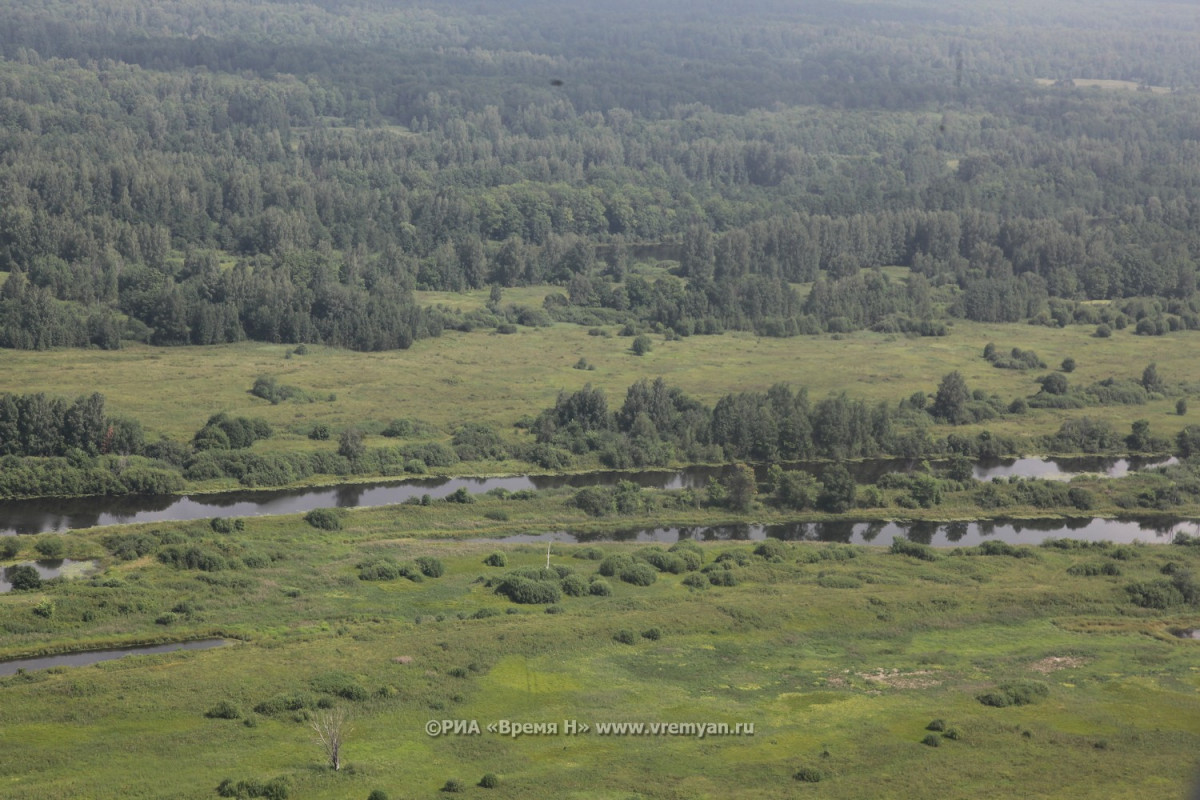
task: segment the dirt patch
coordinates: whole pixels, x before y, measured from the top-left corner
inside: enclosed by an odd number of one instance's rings
[[[403,655],[405,656],[399,656],[392,658],[392,662],[398,664],[405,665],[410,663],[414,660],[412,656]]]
[[[891,688],[906,689],[922,689],[940,685],[941,681],[928,676],[933,675],[932,671],[926,670],[903,672],[897,669],[888,670],[880,669],[873,672],[865,673],[855,673],[863,680]]]
[[[1055,656],[1049,656],[1031,664],[1030,668],[1035,671],[1043,674],[1047,674],[1061,669],[1074,668],[1082,666],[1086,663],[1085,659],[1079,657]]]

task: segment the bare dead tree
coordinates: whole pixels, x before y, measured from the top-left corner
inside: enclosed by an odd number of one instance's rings
[[[341,749],[345,739],[351,731],[346,710],[342,707],[337,707],[319,712],[311,719],[310,724],[316,735],[315,739],[324,752],[332,769],[336,771],[340,770],[341,762]]]

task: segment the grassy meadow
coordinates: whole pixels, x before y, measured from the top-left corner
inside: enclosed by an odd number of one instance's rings
[[[948,337],[915,339],[866,331],[846,335],[774,339],[739,333],[668,340],[654,335],[653,350],[640,358],[629,351],[630,340],[608,327],[603,336],[589,335],[589,328],[563,323],[504,335],[492,331],[450,332],[402,351],[363,353],[313,346],[299,356],[291,346],[254,343],[208,347],[158,348],[134,345],[119,351],[4,351],[0,371],[0,392],[45,392],[70,396],[98,390],[107,396],[109,412],[139,418],[149,433],[186,441],[217,411],[266,418],[277,434],[254,447],[265,452],[336,447],[336,432],[354,425],[376,434],[397,417],[425,420],[446,438],[457,424],[485,421],[509,437],[519,437],[512,424],[551,405],[560,390],[575,391],[587,383],[606,389],[611,407],[619,406],[626,388],[638,379],[658,377],[709,404],[729,392],[764,389],[779,381],[807,388],[814,399],[836,392],[894,405],[915,392],[934,393],[942,376],[957,369],[970,387],[1009,400],[1037,393],[1036,377],[1057,369],[1065,357],[1074,358],[1078,366],[1067,378],[1074,387],[1113,377],[1139,379],[1145,366],[1153,361],[1174,395],[1139,406],[1096,407],[1079,410],[1033,410],[972,426],[933,428],[934,433],[991,431],[1023,437],[1054,433],[1064,420],[1085,415],[1106,420],[1124,434],[1135,419],[1148,418],[1155,436],[1169,436],[1193,421],[1200,407],[1181,417],[1175,414],[1175,399],[1200,389],[1194,352],[1200,333],[1183,331],[1160,337],[1135,336],[1129,328],[1099,340],[1088,326],[988,325],[957,320]],[[1035,351],[1048,366],[1046,370],[998,370],[982,358],[983,347],[993,341],[1002,354],[1015,347]],[[270,375],[307,393],[309,400],[272,404],[248,393],[259,375]],[[330,426],[335,441],[313,442],[306,435],[317,422]],[[458,296],[458,303],[485,302],[486,292]],[[529,465],[492,463],[484,470],[527,469]],[[395,441],[368,435],[369,447]],[[455,471],[479,471],[479,465],[459,465]],[[575,368],[581,357],[595,369]]]
[[[1128,798],[1183,796],[1200,746],[1200,673],[1195,642],[1173,632],[1200,625],[1194,607],[1147,610],[1130,603],[1126,585],[1163,579],[1163,569],[1200,569],[1200,549],[1166,544],[1083,549],[1019,548],[1016,555],[982,555],[978,550],[940,551],[929,561],[867,547],[792,543],[758,556],[753,543],[700,544],[704,568],[730,564],[737,585],[689,587],[694,571],[658,573],[649,587],[608,577],[609,596],[564,596],[551,606],[513,604],[484,583],[513,569],[545,567],[545,547],[428,539],[472,509],[435,505],[348,513],[341,531],[320,532],[296,518],[246,519],[244,531],[218,535],[204,522],[81,531],[63,537],[72,556],[98,558],[97,574],[0,597],[3,657],[136,641],[235,636],[232,646],[200,652],[164,654],[0,678],[5,755],[0,770],[5,798],[216,798],[219,782],[287,780],[291,798],[365,798],[377,788],[393,798],[438,797],[448,780],[461,781],[465,796],[529,798],[989,797]],[[498,735],[485,729],[496,721],[561,722],[752,722],[754,736]],[[258,566],[212,571],[176,569],[148,554],[122,562],[103,541],[135,533],[212,549]],[[352,724],[338,774],[327,768],[307,722],[330,705],[348,710]],[[385,556],[403,562],[430,555],[444,564],[444,575],[420,580],[360,581],[358,565]],[[606,555],[644,551],[645,545],[555,545],[550,562],[590,582]],[[1007,684],[1035,687],[1031,704],[990,708],[976,698]],[[439,719],[478,721],[481,734],[429,737],[423,726]],[[1079,567],[1108,565],[1118,574],[1085,575]],[[499,777],[496,789],[475,786],[487,772]],[[487,567],[483,560],[499,550],[508,565]]]

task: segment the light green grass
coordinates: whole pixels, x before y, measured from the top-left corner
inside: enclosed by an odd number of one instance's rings
[[[1036,549],[1034,558],[950,555],[930,564],[864,547],[853,560],[804,562],[835,545],[789,544],[783,563],[752,559],[738,587],[691,590],[669,573],[645,589],[612,580],[612,597],[563,598],[561,615],[506,602],[475,579],[505,572],[481,563],[496,544],[399,538],[360,522],[361,512],[341,532],[321,534],[294,518],[251,519],[236,539],[207,532],[203,523],[158,526],[234,548],[285,549],[285,556],[268,568],[211,574],[238,583],[225,586],[153,562],[105,563],[107,588],[85,580],[53,585],[41,592],[0,596],[7,653],[107,641],[236,634],[246,641],[218,650],[157,655],[0,679],[6,750],[0,773],[5,798],[212,798],[218,780],[288,776],[294,798],[362,798],[377,787],[396,797],[434,797],[448,778],[463,780],[472,796],[525,798],[828,797],[1142,797],[1182,795],[1200,738],[1196,643],[1173,638],[1169,628],[1200,624],[1194,608],[1150,613],[1127,603],[1124,584],[1158,577],[1167,560],[1200,568],[1200,554],[1174,546],[1139,547],[1120,577],[1073,577],[1067,567],[1106,556]],[[340,671],[374,695],[361,703],[341,700],[354,714],[342,775],[325,770],[305,723],[291,714],[255,715],[257,726],[203,716],[221,700],[248,710],[276,694],[311,690],[314,678]],[[497,736],[426,736],[430,719],[535,722],[754,722],[754,737]],[[354,564],[379,552],[405,559],[432,554],[444,559],[446,575],[420,583],[359,581]],[[1043,681],[1051,694],[1037,705],[996,710],[977,703],[975,694],[1017,678]],[[542,566],[546,553],[540,546],[508,546],[509,568]],[[599,563],[570,557],[580,546],[555,545],[552,560],[588,577]],[[919,744],[934,717],[963,734],[935,749]],[[192,616],[165,628],[153,619],[182,600],[193,606]],[[612,638],[622,628],[637,632],[660,628],[663,638],[624,646]],[[92,547],[111,529],[68,536],[73,555]],[[860,578],[860,589],[823,588],[817,578],[833,574]],[[817,767],[826,778],[817,786],[798,783],[790,777],[801,766]],[[707,562],[726,551],[750,552],[751,543],[704,544]],[[44,595],[56,601],[56,615],[48,621],[29,611]],[[488,771],[500,775],[502,787],[487,793],[472,786]],[[483,607],[503,612],[488,619],[458,619]],[[604,552],[634,551],[639,546],[606,544]],[[436,507],[407,509],[413,515],[438,513]]]
[[[891,405],[919,390],[932,394],[942,376],[957,368],[971,387],[1010,399],[1035,393],[1037,372],[993,369],[981,356],[984,345],[994,341],[1003,353],[1014,347],[1034,350],[1054,370],[1069,355],[1079,363],[1069,382],[1077,386],[1112,377],[1137,379],[1152,360],[1170,386],[1197,385],[1196,332],[1180,332],[1162,337],[1138,337],[1128,330],[1114,332],[1112,339],[1095,339],[1089,326],[1057,328],[1023,325],[987,325],[958,321],[949,337],[916,339],[865,332],[840,337],[759,338],[742,332],[665,341],[655,335],[653,351],[640,358],[629,353],[629,338],[589,336],[585,327],[563,324],[503,336],[488,331],[450,332],[402,351],[365,354],[310,345],[308,355],[287,357],[293,347],[254,343],[210,347],[158,348],[134,345],[117,352],[66,350],[43,352],[4,351],[0,375],[0,391],[75,394],[100,390],[108,399],[111,412],[138,417],[150,432],[187,441],[209,416],[220,411],[266,418],[281,432],[256,448],[285,450],[336,446],[308,441],[305,434],[318,421],[337,429],[405,417],[427,420],[447,433],[457,424],[480,420],[509,433],[515,421],[550,406],[559,390],[573,391],[588,383],[605,388],[612,408],[620,405],[626,388],[638,379],[660,377],[709,404],[731,391],[762,390],[779,381],[806,388],[815,399],[836,391]],[[1065,419],[1086,415],[1107,420],[1123,432],[1138,418],[1149,418],[1155,435],[1169,436],[1195,417],[1174,415],[1174,397],[1139,406],[1039,412],[991,421],[980,427],[1018,436],[1053,433]],[[270,374],[327,401],[273,405],[247,393],[256,376]],[[597,367],[594,371],[573,369],[582,356]]]

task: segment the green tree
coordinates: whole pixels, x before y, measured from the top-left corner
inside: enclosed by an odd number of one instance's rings
[[[728,507],[736,511],[745,512],[751,509],[757,490],[756,480],[753,470],[745,464],[737,464],[729,475],[725,477],[722,481],[726,490],[726,502]]]
[[[935,398],[932,411],[934,417],[953,424],[961,424],[970,420],[966,405],[972,398],[963,377],[960,372],[954,371],[944,376],[939,385]]]

